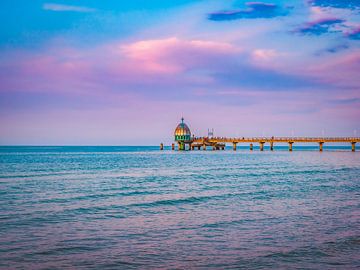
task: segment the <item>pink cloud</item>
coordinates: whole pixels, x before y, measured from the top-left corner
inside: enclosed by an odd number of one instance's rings
[[[0,91],[86,91],[93,88],[100,88],[102,92],[105,85],[117,86],[121,88],[133,83],[151,84],[156,83],[161,84],[167,82],[166,78],[174,82],[181,79],[174,76],[182,74],[191,69],[204,68],[213,63],[216,58],[241,52],[232,44],[202,40],[183,40],[173,37],[164,39],[138,41],[131,43],[116,43],[106,44],[87,50],[80,50],[73,48],[51,47],[38,54],[19,52],[12,54],[2,65],[7,74],[2,74],[3,82],[0,87]],[[181,80],[209,81],[206,77],[189,75],[186,79],[182,78]]]
[[[254,66],[265,68],[271,70],[281,70],[280,66],[281,67],[282,63],[285,63],[290,61],[289,54],[285,52],[280,52],[274,49],[256,49],[251,52],[250,58],[251,62]]]
[[[203,65],[203,60],[214,55],[230,54],[238,51],[232,44],[218,42],[199,40],[181,40],[175,37],[165,39],[140,41],[124,45],[120,45],[120,53],[126,57],[133,64],[137,67],[140,67],[146,71],[157,73],[174,74],[182,72],[188,68]]]
[[[11,53],[1,64],[3,70],[0,74],[2,78],[2,83],[0,86],[0,91],[26,91],[41,92],[45,91],[60,92],[79,92],[83,91],[85,87],[89,87],[92,81],[91,79],[93,62],[85,57],[79,55],[74,49],[70,50],[58,48],[53,53],[50,49],[40,53],[32,54],[22,51]]]
[[[163,39],[143,40],[126,43],[115,42],[98,46],[94,48],[82,50],[74,48],[64,48],[50,47],[41,53],[35,54],[20,52],[10,55],[0,65],[2,66],[0,91],[25,91],[75,93],[93,95],[109,94],[114,91],[126,95],[136,95],[139,90],[142,94],[149,88],[157,87],[156,94],[162,95],[160,88],[171,89],[176,85],[176,90],[188,88],[194,93],[204,95],[203,90],[199,91],[194,89],[215,89],[219,92],[229,93],[229,87],[217,81],[217,77],[212,76],[213,73],[223,75],[227,82],[234,80],[234,85],[245,80],[254,80],[254,86],[247,84],[247,88],[256,89],[257,78],[261,78],[256,73],[264,74],[269,71],[268,79],[270,84],[273,75],[275,85],[279,82],[280,75],[291,80],[287,75],[296,76],[300,75],[336,85],[358,86],[359,82],[355,74],[359,68],[356,64],[359,58],[356,53],[323,59],[319,62],[300,63],[299,65],[285,53],[272,49],[245,50],[229,43],[195,39],[188,40],[171,37]],[[238,72],[242,77],[238,79],[234,71]],[[234,74],[235,77],[227,77],[227,74]]]
[[[313,74],[322,80],[334,85],[341,87],[353,88],[358,90],[360,86],[360,79],[358,75],[360,71],[360,50],[356,50],[343,54],[337,55],[336,57],[328,58],[308,68],[306,72]]]

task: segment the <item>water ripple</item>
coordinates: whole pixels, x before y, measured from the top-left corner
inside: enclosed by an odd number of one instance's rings
[[[359,269],[360,239],[360,154],[334,148],[325,152],[297,150],[291,153],[287,151],[262,152],[245,150],[212,152],[196,151],[184,153],[169,151],[157,151],[157,147],[0,147],[0,269],[210,269]]]

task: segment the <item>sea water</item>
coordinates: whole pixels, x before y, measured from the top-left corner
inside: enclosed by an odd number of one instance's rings
[[[267,149],[263,152],[240,148],[235,152],[229,149],[222,151],[195,151],[181,152],[168,150],[159,151],[157,147],[0,147],[0,269],[191,269],[195,268],[206,269],[351,269],[360,267],[360,152],[350,152],[349,147],[328,148],[321,152],[314,148],[294,148],[293,152],[286,151],[286,147],[271,152]]]

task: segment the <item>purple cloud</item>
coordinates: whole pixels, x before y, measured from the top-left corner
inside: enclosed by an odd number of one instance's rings
[[[344,8],[360,8],[360,2],[357,0],[309,0],[308,2],[313,5],[325,7]]]
[[[310,22],[309,22],[302,27],[296,30],[295,31],[295,32],[303,34],[319,35],[331,32],[338,32],[330,29],[334,26],[340,24],[344,22],[344,20],[337,18],[323,18],[318,20],[317,20]]]
[[[345,99],[339,99],[331,100],[327,101],[330,103],[337,104],[355,104],[353,103],[358,104],[360,104],[360,98],[347,98]]]
[[[347,33],[347,37],[351,38],[349,39],[360,40],[360,26],[358,26],[358,27],[352,30],[351,32]]]
[[[315,53],[315,55],[320,56],[326,54],[334,54],[348,49],[351,47],[347,44],[345,43],[341,43],[333,46],[330,46],[324,49],[322,49]]]
[[[247,9],[241,10],[222,11],[218,12],[210,13],[208,17],[209,20],[218,21],[234,20],[241,19],[246,19],[269,18],[273,18],[279,16],[283,16],[287,14],[287,13],[276,5],[277,4],[258,2],[249,2],[245,4],[249,7]]]

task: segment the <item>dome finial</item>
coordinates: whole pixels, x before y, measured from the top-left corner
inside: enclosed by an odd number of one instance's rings
[[[184,121],[184,117],[181,118],[182,124]]]

